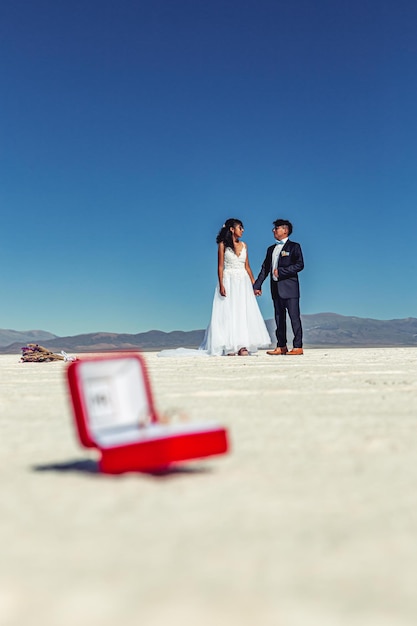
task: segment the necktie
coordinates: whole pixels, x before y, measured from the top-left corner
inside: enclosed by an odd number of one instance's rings
[[[276,246],[276,248],[275,248],[277,252],[275,257],[275,261],[272,268],[272,274],[274,270],[278,269],[279,256],[281,251],[284,244],[285,243],[281,241],[277,241]],[[278,280],[273,274],[273,281],[277,281]]]

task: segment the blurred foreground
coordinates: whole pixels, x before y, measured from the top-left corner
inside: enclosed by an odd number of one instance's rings
[[[80,447],[75,438],[64,376],[66,363],[20,363],[18,355],[0,356],[1,494],[0,624],[7,626],[26,626],[32,622],[44,626],[136,626],[141,623],[150,626],[252,626],[413,626],[417,621],[415,582],[417,575],[417,508],[414,503],[417,483],[417,348],[308,349],[303,357],[269,357],[263,352],[251,357],[159,359],[156,354],[145,353],[157,407],[163,413],[185,413],[190,420],[217,420],[230,429],[232,452],[227,456],[186,464],[163,476],[132,474],[114,477],[97,474],[94,453]]]

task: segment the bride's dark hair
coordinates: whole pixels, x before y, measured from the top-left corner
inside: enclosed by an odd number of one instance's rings
[[[229,218],[223,225],[218,234],[216,238],[216,243],[218,244],[223,241],[225,247],[229,247],[234,251],[234,245],[232,231],[231,233],[230,228],[234,228],[239,225],[243,227],[242,221],[236,218]]]

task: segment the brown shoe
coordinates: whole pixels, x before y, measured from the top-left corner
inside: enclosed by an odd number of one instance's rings
[[[267,352],[268,355],[286,355],[288,352],[288,348],[285,346],[281,347],[277,347],[276,349],[268,351]]]
[[[303,349],[301,348],[294,348],[287,353],[289,355],[303,355]]]

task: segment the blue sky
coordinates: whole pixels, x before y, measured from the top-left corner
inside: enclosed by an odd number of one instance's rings
[[[228,216],[243,219],[252,268],[256,276],[272,238],[272,221],[280,217],[294,222],[293,239],[302,245],[306,267],[300,276],[302,313],[334,312],[346,315],[384,319],[417,317],[416,269],[417,131],[417,3],[413,0],[122,0],[39,0],[35,2],[17,0],[3,4],[1,12],[0,62],[2,81],[0,108],[1,297],[0,328],[47,330],[62,336],[97,331],[137,333],[157,328],[165,331],[204,328],[209,320],[216,278],[216,233]],[[267,284],[259,304],[266,320],[273,315]]]

